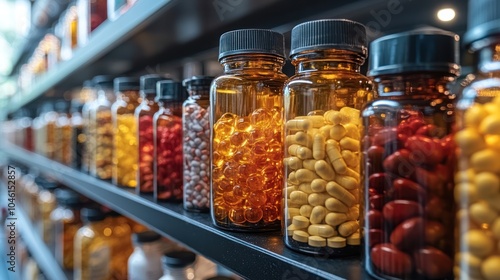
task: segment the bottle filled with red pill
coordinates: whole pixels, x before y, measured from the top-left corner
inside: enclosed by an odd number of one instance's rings
[[[210,202],[210,136],[209,107],[210,102],[209,97],[211,81],[215,78],[208,76],[193,76],[192,78],[184,80],[183,83],[190,95],[183,105],[183,148],[184,166],[183,170],[184,174],[184,194],[183,205],[186,210],[203,212],[209,210]]]
[[[154,141],[153,118],[155,113],[159,110],[159,106],[155,99],[156,99],[156,84],[158,81],[165,80],[165,77],[156,74],[146,75],[140,77],[140,91],[142,102],[135,111],[135,118],[137,122],[138,142],[138,160],[139,160],[137,172],[137,193],[154,193]]]
[[[380,279],[453,279],[454,239],[454,209],[453,174],[456,156],[453,139],[454,119],[454,95],[449,89],[449,85],[459,74],[459,37],[453,33],[433,28],[424,28],[382,37],[371,43],[368,75],[374,79],[376,91],[374,100],[362,109],[362,183],[364,187],[364,265],[369,274]]]
[[[282,34],[268,30],[255,29],[234,30],[223,34],[220,39],[219,60],[224,68],[224,74],[214,80],[211,89],[210,101],[211,105],[210,119],[212,128],[211,141],[212,146],[211,159],[211,186],[212,198],[211,213],[214,224],[225,229],[244,231],[256,231],[279,230],[281,223],[281,207],[283,180],[282,163],[283,159],[282,142],[282,87],[287,78],[281,71],[284,64],[284,39]]]
[[[156,200],[167,200],[177,202],[181,202],[183,198],[183,162],[182,129],[182,103],[187,99],[187,93],[182,83],[170,80],[165,80],[157,83],[157,101],[160,105],[159,110],[154,116],[153,120],[155,133],[154,144],[155,161],[154,162],[154,175],[155,179],[154,190],[154,195]]]

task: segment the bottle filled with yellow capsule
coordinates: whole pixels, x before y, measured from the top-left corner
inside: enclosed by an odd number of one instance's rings
[[[133,77],[121,77],[114,79],[114,90],[117,95],[117,100],[112,106],[112,114],[114,135],[112,181],[115,185],[135,188],[137,184],[136,179],[136,175],[138,164],[137,129],[134,113],[136,108],[140,105],[141,101],[139,91],[140,87],[139,78]]]
[[[337,256],[359,254],[360,237],[359,226],[359,206],[360,178],[359,172],[360,150],[360,110],[364,103],[370,98],[372,87],[370,80],[359,72],[367,54],[367,40],[364,26],[356,22],[345,20],[320,20],[303,23],[293,28],[291,36],[292,40],[290,57],[297,73],[288,80],[284,88],[285,142],[284,159],[285,171],[284,208],[285,244],[290,248],[306,253]]]
[[[247,231],[279,230],[281,222],[282,188],[283,184],[282,165],[283,154],[282,147],[282,87],[287,78],[281,71],[284,64],[284,40],[282,34],[267,30],[248,29],[228,32],[221,36],[219,59],[224,68],[224,74],[214,80],[211,89],[211,126],[213,130],[211,136],[212,151],[211,156],[211,182],[212,202],[211,209],[212,219],[215,225],[227,229]]]

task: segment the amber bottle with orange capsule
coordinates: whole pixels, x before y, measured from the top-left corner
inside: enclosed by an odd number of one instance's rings
[[[233,230],[250,231],[276,230],[280,228],[281,220],[281,206],[283,179],[282,172],[282,88],[287,77],[281,70],[284,64],[284,40],[281,34],[269,30],[250,29],[227,32],[220,37],[219,59],[224,68],[224,74],[214,80],[211,89],[211,127],[213,128],[211,138],[212,149],[211,154],[211,184],[212,200],[211,211],[213,223],[220,227]]]

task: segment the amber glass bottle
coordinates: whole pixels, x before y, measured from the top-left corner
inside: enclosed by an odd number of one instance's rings
[[[187,89],[189,96],[183,105],[183,132],[184,196],[183,205],[186,210],[195,211],[208,211],[210,203],[210,141],[209,104],[210,102],[209,97],[210,87],[213,77],[205,76],[193,76],[192,78],[184,80],[183,84]]]
[[[112,113],[114,137],[113,154],[113,170],[112,183],[119,186],[135,188],[137,184],[136,179],[136,175],[138,163],[137,129],[134,114],[135,110],[139,105],[141,101],[139,90],[140,84],[138,78],[132,77],[122,77],[114,79],[114,90],[117,95],[117,100],[112,106]]]
[[[54,244],[54,225],[52,222],[50,217],[52,212],[57,206],[56,199],[54,192],[57,189],[58,185],[55,181],[44,180],[38,183],[40,190],[37,200],[39,215],[38,222],[37,220],[40,235],[45,243],[49,248],[53,248]]]
[[[182,104],[187,97],[187,93],[181,83],[169,80],[157,82],[157,100],[160,105],[159,111],[154,116],[154,128],[155,134],[154,151],[155,155],[154,174],[155,180],[154,193],[156,200],[161,200],[182,201],[183,187],[183,173],[182,130]]]
[[[115,96],[113,92],[113,79],[108,76],[98,76],[93,78],[94,85],[98,96],[95,102],[91,105],[89,113],[90,119],[87,132],[87,140],[85,146],[85,153],[88,158],[90,174],[100,179],[106,180],[110,180],[112,176],[113,131],[111,107],[115,100]]]
[[[73,262],[74,250],[74,238],[76,233],[82,224],[80,217],[81,202],[78,194],[71,190],[59,189],[54,192],[58,203],[58,207],[52,211],[50,217],[51,221],[54,226],[54,247],[56,259],[64,269],[73,269],[74,261]]]
[[[85,81],[80,92],[80,95],[84,104],[81,110],[81,134],[82,136],[75,139],[74,144],[75,142],[81,146],[81,154],[75,156],[73,167],[79,169],[85,173],[90,173],[90,156],[88,150],[89,130],[89,126],[91,122],[91,109],[96,101],[97,95],[93,81]]]
[[[367,51],[367,40],[364,26],[356,22],[342,20],[322,20],[307,22],[296,26],[292,31],[292,45],[290,57],[296,68],[296,74],[288,80],[284,88],[285,100],[285,175],[287,179],[285,185],[285,244],[290,248],[307,253],[337,256],[359,254],[360,243],[359,222],[359,152],[360,148],[359,119],[359,111],[370,97],[372,85],[369,79],[360,73],[360,68],[366,59]]]
[[[457,246],[454,272],[455,279],[484,279],[489,280],[500,279],[500,219],[498,215],[500,208],[500,67],[500,6],[498,1],[492,0],[469,1],[468,30],[463,38],[464,42],[468,49],[475,54],[477,62],[477,69],[474,74],[475,80],[463,90],[462,94],[457,103],[457,132],[455,136],[455,141],[458,147],[458,169],[455,175],[455,197],[457,204],[456,226]]]
[[[114,211],[111,211],[106,219],[106,227],[110,229],[109,241],[111,252],[110,266],[112,279],[127,279],[128,267],[128,259],[134,250],[132,242],[132,231],[126,217],[125,217]]]
[[[106,280],[111,279],[111,247],[109,237],[111,230],[106,226],[105,215],[98,208],[84,208],[81,215],[83,220],[85,221],[85,225],[78,230],[74,239],[74,280]],[[120,280],[125,278],[116,278]]]
[[[361,167],[364,190],[364,257],[366,270],[375,277],[395,279],[452,279],[454,243],[454,224],[453,169],[455,161],[455,151],[452,139],[454,124],[454,96],[449,89],[449,85],[459,74],[459,45],[458,36],[450,32],[426,28],[385,36],[371,43],[369,76],[373,77],[377,89],[375,97],[362,111],[363,138],[362,145],[363,157]]]
[[[250,29],[225,32],[220,38],[219,59],[224,68],[224,74],[214,80],[211,89],[211,127],[213,128],[211,136],[212,149],[211,156],[211,184],[212,200],[211,213],[214,224],[226,229],[249,231],[278,230],[281,223],[281,206],[283,179],[282,172],[282,89],[287,77],[281,71],[284,64],[284,40],[281,34],[269,30]]]
[[[154,115],[159,109],[159,104],[155,101],[156,97],[156,82],[166,79],[163,76],[154,74],[142,76],[140,79],[140,91],[142,102],[135,112],[135,117],[137,122],[138,140],[138,156],[139,164],[137,172],[137,193],[154,193],[154,144],[153,119]]]
[[[55,125],[54,142],[54,159],[59,162],[69,166],[71,162],[71,142],[72,136],[71,119],[68,113],[68,102],[60,100],[55,105],[56,111],[58,115]]]

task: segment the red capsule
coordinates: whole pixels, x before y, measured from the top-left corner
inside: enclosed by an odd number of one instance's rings
[[[388,243],[375,245],[372,249],[370,254],[371,260],[375,267],[383,273],[391,276],[398,277],[404,277],[409,275],[412,271],[412,263],[411,259],[409,255],[401,251],[392,244]]]
[[[418,202],[421,201],[425,201],[426,197],[426,193],[425,189],[418,184],[410,180],[402,178],[400,178],[393,181],[393,192],[392,194],[394,199],[410,200]]]
[[[436,248],[429,246],[427,246],[416,251],[413,255],[414,262],[417,273],[429,279],[443,279],[448,277],[451,279],[453,275],[453,262],[451,258],[447,255],[441,251]]]
[[[416,135],[408,138],[405,144],[405,148],[411,152],[410,158],[413,164],[418,165],[429,165],[433,166],[441,162],[442,162],[444,155],[441,143],[430,138],[420,135]]]
[[[389,156],[384,160],[383,165],[385,170],[391,173],[399,175],[399,176],[408,178],[413,175],[415,171],[415,167],[412,163],[411,158],[411,154],[408,150],[404,149],[400,149]]]
[[[383,192],[391,187],[391,181],[390,177],[385,174],[387,173],[376,173],[369,176],[369,188],[375,189],[377,193],[385,193]]]
[[[427,189],[431,191],[431,193],[441,196],[445,194],[446,190],[445,189],[445,185],[441,178],[436,173],[436,172],[429,171],[423,168],[419,167],[417,167],[416,169],[415,167],[414,177],[413,179],[422,186]]]
[[[383,242],[385,237],[385,233],[380,229],[370,229],[369,232],[369,244],[370,248],[374,246]]]
[[[384,204],[384,195],[378,194],[377,194],[369,197],[369,208],[371,209],[378,210],[382,210],[382,208]]]
[[[415,118],[409,121],[409,125],[414,133],[415,133],[422,127],[426,125],[425,121],[419,118]]]
[[[382,166],[384,154],[384,148],[377,146],[371,146],[371,147],[367,149],[367,152],[368,164],[370,164],[372,169],[375,171],[382,172],[383,170],[383,166]]]
[[[440,219],[443,215],[443,214],[445,207],[445,202],[437,196],[434,196],[430,198],[425,206],[425,211],[426,217],[433,219]]]
[[[425,239],[426,244],[435,245],[444,238],[444,237],[446,233],[444,225],[440,223],[439,222],[426,220],[425,223],[424,231]]]
[[[378,229],[382,229],[383,219],[382,213],[380,211],[376,210],[369,210],[367,213],[368,228]]]
[[[418,216],[423,214],[423,210],[421,205],[413,201],[403,200],[396,200],[388,203],[383,207],[383,216],[386,221],[394,225],[396,225],[407,219]]]
[[[432,137],[436,137],[440,134],[439,130],[436,126],[432,124],[428,124],[419,128],[414,134],[421,135]]]
[[[408,219],[399,224],[392,232],[390,238],[391,243],[401,250],[406,251],[410,251],[423,245],[422,235],[424,228],[424,219],[420,217]]]
[[[380,146],[382,147],[389,143],[396,141],[398,133],[397,128],[384,128],[375,134],[373,140],[373,145]]]

